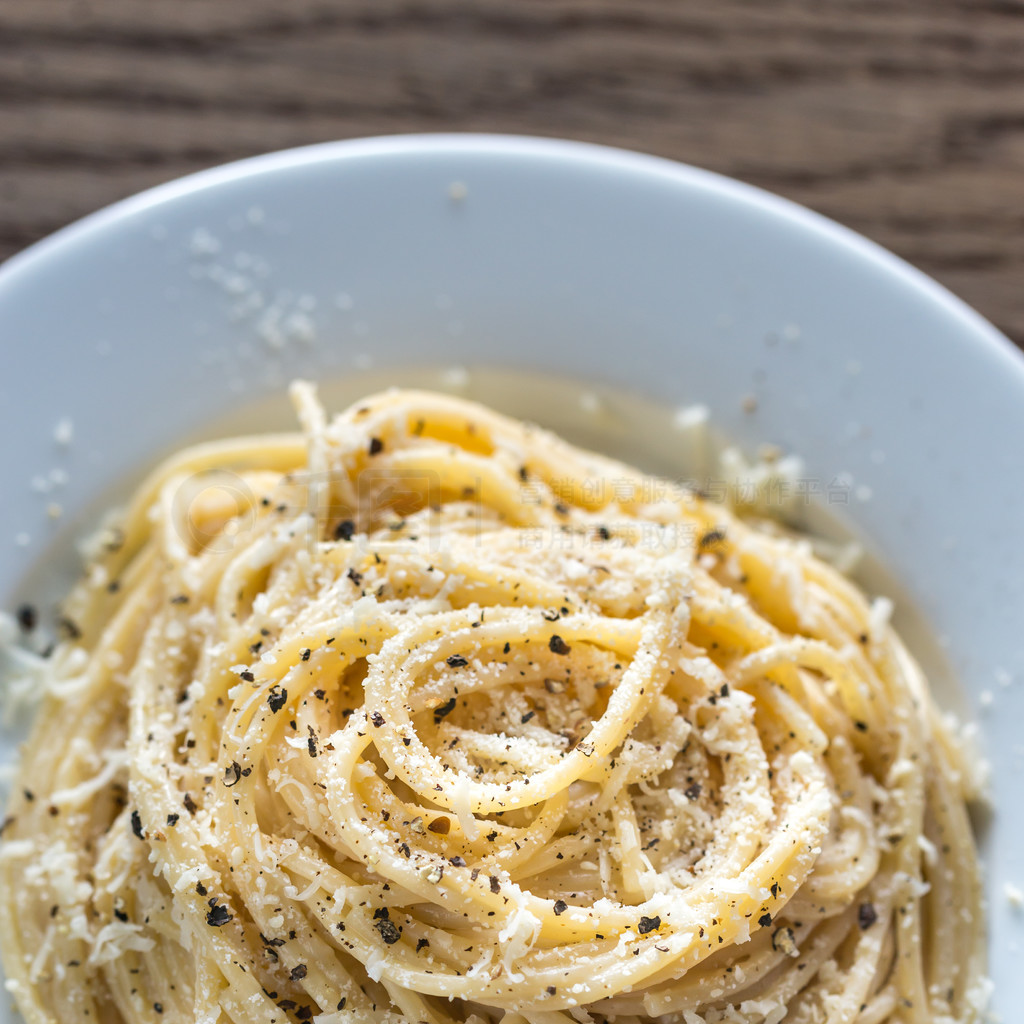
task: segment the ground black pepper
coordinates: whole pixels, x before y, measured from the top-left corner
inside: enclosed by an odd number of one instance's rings
[[[455,709],[456,703],[456,699],[453,695],[444,705],[434,709],[434,723],[438,723]]]
[[[400,935],[400,931],[393,922],[389,919],[389,912],[387,908],[381,908],[374,912],[375,921],[374,925],[387,945],[392,945],[399,941]]]
[[[217,897],[213,897],[209,902],[210,909],[206,919],[209,926],[216,927],[220,927],[228,923],[233,919],[227,907],[217,903]]]
[[[872,903],[866,902],[860,905],[858,912],[858,923],[861,930],[866,930],[872,926],[878,919],[877,912]]]
[[[572,650],[562,637],[554,633],[549,640],[549,649],[554,653],[558,655],[566,655]]]

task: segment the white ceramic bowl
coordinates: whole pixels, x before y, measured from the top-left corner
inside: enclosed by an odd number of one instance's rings
[[[258,405],[296,374],[344,381],[350,394],[388,380],[411,382],[413,366],[481,368],[503,367],[621,389],[673,406],[705,402],[719,430],[748,450],[767,440],[801,453],[821,502],[832,497],[906,591],[961,682],[969,714],[977,715],[993,770],[993,813],[983,843],[988,875],[995,1007],[1008,1022],[1024,1002],[1024,917],[1009,904],[1007,885],[1024,887],[1024,753],[1019,730],[1024,718],[1024,489],[1018,450],[1024,434],[1024,360],[994,329],[935,283],[856,235],[792,204],[729,180],[662,160],[575,143],[485,136],[411,136],[326,144],[258,158],[185,178],[99,212],[25,252],[0,268],[0,332],[6,371],[0,377],[0,417],[8,482],[0,513],[0,578],[5,608],[26,597],[47,601],[71,579],[71,541],[101,506],[160,454],[209,430],[280,419],[282,404]],[[516,377],[505,404],[563,428],[574,395]],[[462,370],[445,379],[461,386]]]

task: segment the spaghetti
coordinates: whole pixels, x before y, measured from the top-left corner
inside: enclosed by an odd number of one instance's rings
[[[807,543],[739,519],[722,507],[463,400],[396,390],[363,401],[328,423],[308,384],[292,387],[304,433],[193,447],[166,463],[145,483],[64,610],[75,631],[53,656],[47,696],[23,756],[0,851],[1,944],[8,986],[27,1021],[369,1024],[723,1022],[969,1022],[981,1018],[984,924],[959,751],[916,667],[885,620],[846,579],[812,556]]]

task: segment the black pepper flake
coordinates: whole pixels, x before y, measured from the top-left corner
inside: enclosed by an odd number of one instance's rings
[[[702,787],[700,783],[693,783],[692,785],[688,786],[684,792],[684,794],[689,801],[696,801],[700,796],[702,791]]]
[[[158,1002],[154,1002],[153,1005],[154,1012],[158,1014],[163,1014],[164,1008],[162,1004]]]
[[[225,769],[224,778],[224,785],[230,788],[237,784],[242,776],[241,766],[233,760],[230,765]]]
[[[771,893],[773,898],[777,898],[780,890],[779,883],[773,882],[770,888]]]
[[[559,655],[567,655],[571,649],[570,647],[561,636],[554,634],[550,637],[548,646],[552,653]]]
[[[861,930],[866,930],[872,926],[878,919],[878,915],[872,903],[867,902],[861,904],[858,911],[858,923]]]
[[[287,690],[279,685],[275,684],[268,693],[267,701],[268,705],[273,713],[277,713],[286,705],[288,698],[288,694]]]
[[[560,617],[560,613],[558,609],[549,609],[542,612],[542,617],[547,621],[552,622],[557,621]]]
[[[725,540],[725,534],[723,530],[717,529],[713,529],[704,533],[699,540],[699,545],[702,549],[710,547]]]
[[[75,621],[66,616],[60,616],[57,621],[58,628],[64,636],[73,641],[81,638],[81,629]]]
[[[300,651],[300,659],[304,662],[308,661],[311,655],[311,649],[305,648]]]
[[[453,866],[459,867],[463,867],[468,865],[464,858],[459,855],[456,855],[448,859]]]
[[[278,938],[269,939],[261,933],[260,938],[265,945],[273,947],[279,947],[285,945],[285,940]]]
[[[606,541],[610,539],[611,533],[607,526],[601,525],[597,527],[597,532],[600,539]]]
[[[490,831],[485,838],[490,842],[494,842],[498,835],[497,831]]]
[[[565,912],[568,908],[567,903],[560,899],[554,902],[553,909],[553,913],[557,916],[559,916]]]
[[[208,924],[212,927],[220,927],[228,923],[233,919],[227,907],[216,903],[217,898],[215,897],[209,901],[210,908],[206,918]]]
[[[770,913],[764,912],[758,919],[758,925],[762,927],[769,927],[772,923],[772,917]]]
[[[386,945],[392,945],[398,942],[401,934],[395,924],[386,917],[381,917],[375,921],[375,926]]]
[[[120,909],[114,907],[113,913],[115,917],[118,920],[124,923],[128,922],[129,919],[127,913]]]
[[[867,723],[857,719],[854,723],[856,729],[861,732],[868,732],[868,727]]]
[[[532,710],[525,713],[521,716],[521,724],[525,724],[531,720],[535,716],[535,712]]]
[[[34,802],[35,798],[35,794],[31,790],[23,789],[23,796],[27,802]]]
[[[301,1021],[311,1020],[313,1015],[313,1011],[311,1007],[307,1005],[305,1005],[296,1009],[295,1014],[296,1018]]]
[[[377,437],[371,437],[368,450],[369,455],[373,456],[379,454],[384,448],[383,441]]]
[[[307,976],[307,966],[304,964],[300,964],[291,969],[290,974],[291,981],[299,981],[303,979]]]
[[[433,713],[435,725],[438,723],[455,709],[456,703],[456,697],[452,696],[445,704],[435,708]]]
[[[308,735],[307,745],[310,758],[311,757],[318,757],[317,740],[316,733],[312,725],[307,725]]]
[[[254,682],[255,678],[254,673],[250,670],[244,670],[238,674],[241,679],[247,682]]]
[[[363,579],[363,575],[352,568],[349,568],[346,574],[347,578],[356,586],[360,585]]]
[[[176,605],[181,605],[189,603],[189,596],[185,594],[177,594],[170,599],[170,603]]]
[[[206,896],[208,891],[205,886],[201,882],[197,881],[196,886],[196,891],[198,895],[202,896]]]
[[[775,951],[793,958],[799,958],[800,954],[796,942],[795,935],[792,929],[788,927],[780,927],[772,934],[772,946]],[[804,967],[801,963],[800,968]]]
[[[660,916],[656,916],[652,917],[642,916],[638,924],[638,932],[642,935],[658,930],[661,926],[661,920]]]
[[[425,938],[421,938],[417,940],[416,948],[416,952],[419,952],[423,949],[429,947],[429,941]]]
[[[382,714],[379,711],[375,710],[370,714],[370,721],[375,728],[379,728],[385,724],[385,720]]]
[[[338,522],[334,528],[333,535],[335,540],[339,540],[350,541],[355,533],[355,524],[353,520],[346,519]]]
[[[30,632],[35,629],[38,621],[38,615],[36,609],[32,604],[22,604],[17,608],[16,615],[19,626],[25,632]]]
[[[190,814],[194,815],[198,809],[194,801],[188,793],[185,793],[183,801],[183,805]]]
[[[468,665],[468,660],[462,655],[458,654],[454,654],[447,657],[446,661],[449,667],[455,668],[458,667],[464,667]]]
[[[145,838],[141,818],[137,810],[133,810],[131,814],[131,828],[134,835],[141,840]]]
[[[347,997],[342,997],[337,1004],[336,1009],[339,1011],[344,1009],[346,1005],[347,1001]]]
[[[500,883],[498,877],[491,875],[493,876],[489,876],[489,885],[491,893],[498,894],[500,891]]]

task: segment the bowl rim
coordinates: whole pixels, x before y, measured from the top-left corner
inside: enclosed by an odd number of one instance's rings
[[[73,221],[9,257],[0,267],[0,300],[4,289],[66,246],[85,241],[141,213],[177,199],[240,180],[334,162],[372,158],[435,154],[504,157],[604,167],[636,177],[648,177],[706,190],[745,206],[755,207],[879,267],[955,319],[973,336],[967,344],[980,347],[1002,372],[1013,375],[1024,393],[1024,353],[1003,333],[965,301],[923,271],[857,231],[792,200],[734,178],[670,158],[598,143],[524,134],[472,132],[394,133],[319,142],[243,158],[180,176],[114,202]]]

